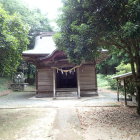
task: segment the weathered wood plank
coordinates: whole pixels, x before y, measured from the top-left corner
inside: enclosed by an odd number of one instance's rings
[[[53,85],[53,83],[51,82],[46,81],[48,82],[38,82],[38,85]]]
[[[46,86],[48,85],[44,86],[40,85],[39,87],[38,85],[38,90],[52,90],[53,88],[53,86]]]
[[[48,71],[52,71],[52,69],[50,68],[46,68],[48,69],[39,69],[37,70],[42,72],[45,71],[45,72]]]
[[[52,81],[52,77],[45,75],[47,76],[41,77],[37,78],[40,80],[47,80]]]
[[[53,69],[53,97],[55,100],[56,96],[56,76],[55,69]]]
[[[52,79],[39,79],[38,82],[48,82],[52,81]]]
[[[96,85],[81,85],[81,89],[91,89],[96,88]]]
[[[81,90],[84,89],[96,89],[97,88],[96,83],[95,67],[94,65],[93,65],[85,65],[81,67],[80,70],[80,75],[79,73],[80,77],[80,82]]]
[[[78,90],[77,88],[78,92],[77,90],[78,94],[78,98],[80,98],[80,81],[79,72],[79,68],[77,68],[77,86]]]
[[[50,91],[51,90],[52,92],[53,86],[53,74],[52,69],[39,69],[38,72],[38,91],[41,91],[39,90],[44,91],[42,90]]]

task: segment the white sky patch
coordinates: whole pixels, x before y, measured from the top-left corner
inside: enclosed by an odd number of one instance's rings
[[[21,0],[24,1],[27,5],[28,3],[29,8],[39,8],[43,14],[47,14],[47,16],[50,21],[51,26],[55,26],[53,27],[57,28],[56,22],[56,18],[57,19],[60,12],[59,13],[59,9],[63,6],[61,0]]]

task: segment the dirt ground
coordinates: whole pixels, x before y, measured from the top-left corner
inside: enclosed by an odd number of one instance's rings
[[[140,140],[140,117],[136,113],[136,108],[128,108],[121,106],[123,107],[76,107],[70,108],[67,107],[51,108],[17,109],[2,109],[0,114],[0,140],[58,140]]]
[[[112,93],[100,91],[99,96],[85,97],[79,99],[75,98],[57,98],[55,101],[51,98],[35,98],[33,93],[13,93],[6,96],[0,97],[0,140],[62,140],[140,140],[140,117],[137,115],[135,107],[125,107],[122,99],[122,102],[116,102],[116,94]]]
[[[49,140],[50,134],[49,136],[50,131],[52,128],[52,124],[54,120],[56,112],[54,109],[45,109],[42,108],[38,109],[6,109],[8,110],[2,109],[0,112],[1,112],[0,119],[0,140]]]
[[[135,108],[124,107],[122,106],[120,107],[102,107],[84,108],[78,108],[77,111],[79,119],[81,124],[81,128],[83,129],[83,136],[85,140],[140,140],[140,117],[137,115],[136,110]]]

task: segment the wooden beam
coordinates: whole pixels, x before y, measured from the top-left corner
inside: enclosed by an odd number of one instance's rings
[[[117,99],[119,102],[119,80],[117,78]]]
[[[124,88],[125,100],[125,106],[127,106],[127,99],[126,86],[126,82],[124,78]]]
[[[98,86],[97,77],[96,68],[96,64],[95,66],[95,85],[97,90],[96,91],[97,95],[98,93]]]
[[[78,98],[80,98],[80,85],[79,72],[79,66],[77,69],[77,91],[78,95],[77,93]]]
[[[53,69],[53,99],[56,99],[56,76],[55,69]]]
[[[38,69],[36,69],[36,94],[38,94]]]

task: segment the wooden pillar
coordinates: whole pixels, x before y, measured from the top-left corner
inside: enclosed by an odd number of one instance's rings
[[[53,69],[53,99],[56,99],[56,76],[55,69]]]
[[[117,99],[119,102],[119,80],[117,78]]]
[[[126,86],[126,82],[124,78],[124,88],[125,100],[125,106],[127,106],[127,99]]]
[[[77,93],[78,98],[80,98],[80,85],[79,72],[79,68],[77,68],[77,91],[78,95]]]
[[[36,67],[36,94],[38,94],[38,71]]]
[[[98,86],[97,77],[96,68],[96,64],[95,67],[95,79],[96,91],[97,95],[98,93]]]

